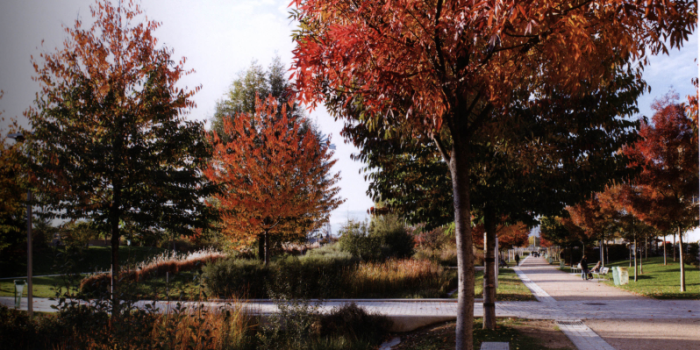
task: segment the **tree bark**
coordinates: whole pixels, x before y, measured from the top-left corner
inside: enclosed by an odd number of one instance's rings
[[[114,195],[113,206],[110,210],[111,240],[111,260],[112,260],[110,281],[111,285],[112,314],[111,317],[115,321],[119,314],[118,282],[119,264],[119,254],[118,256],[120,234],[119,227],[119,215],[118,210],[119,204],[117,204],[120,200],[120,194],[117,188],[114,188]]]
[[[264,265],[266,266],[269,264],[270,252],[269,235],[267,231],[265,231],[264,236]]]
[[[635,233],[634,240],[634,281],[637,282],[637,244],[636,235]]]
[[[604,267],[605,262],[604,247],[604,234],[601,238],[601,240],[599,246],[600,251],[599,252],[599,258],[601,263],[601,267]]]
[[[673,237],[673,244],[672,248],[673,256],[673,261],[675,262],[677,261],[676,256],[676,247],[675,249],[676,243],[676,236],[674,232]]]
[[[666,267],[667,263],[667,254],[665,240],[665,236],[663,236],[663,243],[662,241],[663,251],[664,264]]]
[[[680,263],[680,291],[682,292],[686,292],[685,273],[683,257],[683,243],[681,229],[679,225],[678,230],[679,241],[680,247],[679,251]]]
[[[453,188],[453,195],[455,215],[455,230],[457,249],[458,271],[458,295],[456,337],[456,350],[468,349],[473,350],[473,337],[474,293],[474,267],[473,244],[471,230],[471,212],[469,192],[470,188],[469,177],[468,140],[463,139],[460,128],[452,125],[450,129],[453,139],[452,153],[449,159],[450,170]]]
[[[265,260],[265,247],[264,234],[259,234],[258,237],[258,259],[262,262],[266,261]]]
[[[485,218],[484,265],[483,294],[483,306],[484,318],[483,329],[495,330],[496,324],[496,312],[495,307],[496,289],[495,258],[494,254],[496,234],[496,217],[494,209],[489,203],[485,206],[484,220]]]
[[[644,259],[643,251],[642,249],[638,249],[639,254],[640,268],[640,274],[644,274],[643,269],[643,257]]]

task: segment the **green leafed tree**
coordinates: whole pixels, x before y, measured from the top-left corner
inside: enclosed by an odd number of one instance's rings
[[[183,68],[184,58],[177,63],[172,58],[173,51],[166,47],[158,47],[154,32],[160,23],[145,19],[138,4],[114,5],[109,1],[99,0],[90,8],[94,23],[86,27],[80,19],[67,29],[68,37],[63,47],[52,53],[42,53],[39,59],[33,61],[36,73],[35,80],[42,86],[33,106],[25,113],[35,133],[31,138],[34,166],[40,192],[47,193],[48,203],[54,214],[65,219],[89,218],[102,230],[110,232],[112,251],[113,318],[119,315],[118,298],[119,246],[122,233],[119,222],[123,220],[138,223],[141,228],[197,228],[206,224],[208,210],[203,200],[211,191],[200,171],[200,167],[211,154],[202,123],[187,121],[183,115],[195,104],[191,98],[195,92],[177,87],[178,79],[191,72]]]

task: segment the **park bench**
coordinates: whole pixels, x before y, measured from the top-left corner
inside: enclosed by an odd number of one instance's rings
[[[604,268],[600,268],[599,271],[593,272],[592,273],[595,277],[595,275],[599,276],[596,278],[599,280],[603,279],[606,280],[606,278],[602,278],[600,277],[601,275],[605,276],[607,275],[609,271],[609,267],[602,267]]]
[[[572,266],[571,269],[571,274],[580,274],[581,272],[581,267],[580,263],[575,266],[576,267]]]

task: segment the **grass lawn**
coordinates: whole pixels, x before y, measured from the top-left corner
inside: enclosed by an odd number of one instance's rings
[[[70,259],[73,264],[72,272],[92,272],[96,270],[102,271],[109,270],[111,263],[111,248],[92,246],[77,254],[73,254]],[[34,260],[33,273],[35,276],[42,275],[57,274],[62,272],[61,266],[67,255],[64,248],[53,249],[48,248],[34,253]],[[166,249],[151,247],[136,247],[122,246],[119,250],[119,256],[121,264],[129,262],[139,262],[161,253]],[[0,278],[6,277],[27,276],[26,263],[26,257],[20,258],[0,259]]]
[[[536,298],[532,295],[530,291],[522,282],[515,272],[511,269],[499,269],[499,284],[498,284],[496,300],[499,301],[536,301]],[[475,276],[475,297],[480,298],[482,297],[483,289],[483,271],[476,271]],[[451,296],[457,299],[457,292]]]
[[[157,297],[160,301],[168,299],[168,294],[170,300],[178,300],[197,299],[199,295],[199,289],[195,281],[198,275],[194,272],[189,271],[179,273],[170,277],[166,296],[166,282],[165,277],[159,277],[150,279],[146,282],[130,284],[132,288],[130,294],[138,295],[140,299],[152,300]],[[71,283],[64,280],[62,276],[54,276],[50,277],[37,277],[33,278],[33,296],[40,298],[50,298],[56,296],[56,286],[62,286],[65,291],[66,283]],[[13,280],[0,280],[0,296],[14,296],[14,285]],[[72,286],[73,291],[77,290],[78,281]],[[27,292],[26,287],[22,295],[26,298]]]
[[[553,321],[543,320],[505,319],[501,318],[497,319],[497,329],[493,331],[482,329],[482,318],[476,318],[473,327],[474,349],[480,349],[482,342],[509,342],[510,349],[527,350],[555,349],[562,350],[577,349],[570,341],[556,326]],[[406,334],[399,334],[402,343],[392,348],[398,350],[446,350],[455,348],[455,323],[451,322],[442,325],[432,326]]]
[[[629,268],[630,281],[628,285],[614,286],[634,293],[659,299],[700,299],[700,272],[697,267],[690,265],[685,265],[686,285],[686,292],[680,292],[680,269],[679,262],[673,262],[672,258],[667,258],[667,265],[663,266],[663,257],[653,257],[645,259],[643,267],[644,274],[638,274],[638,281],[634,283],[634,268]],[[609,267],[617,266],[624,267],[629,267],[629,260],[624,260],[608,264]],[[610,280],[605,282],[610,285],[614,285],[611,272],[609,275]]]

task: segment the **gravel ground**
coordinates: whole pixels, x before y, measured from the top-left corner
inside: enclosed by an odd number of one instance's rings
[[[700,349],[700,319],[669,319],[625,320],[589,320],[585,321],[586,325],[594,331],[612,346],[620,350],[685,350]]]

